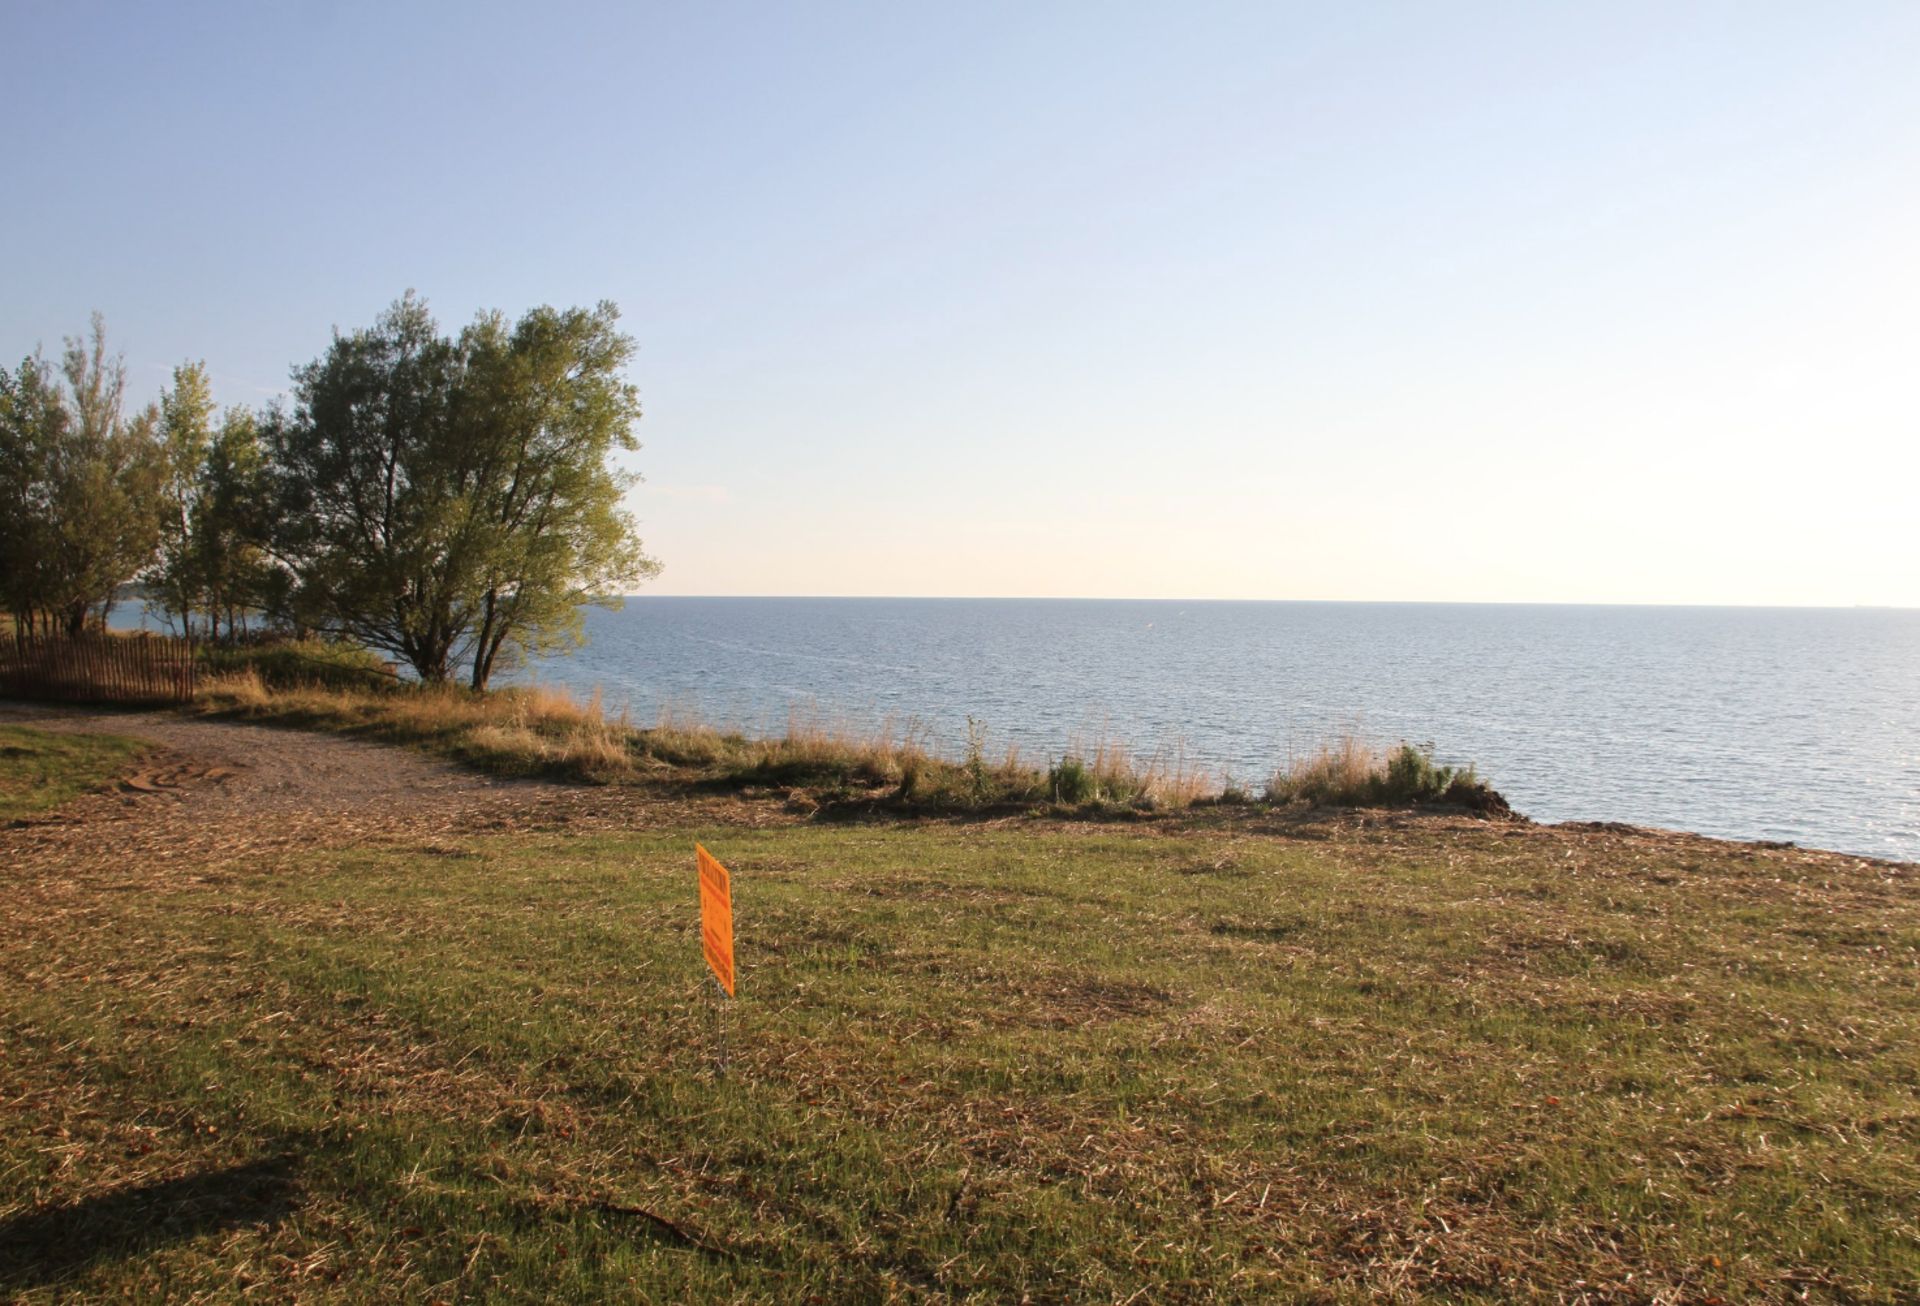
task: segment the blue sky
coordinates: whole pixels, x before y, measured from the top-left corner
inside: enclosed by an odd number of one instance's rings
[[[1920,6],[1906,4],[1276,5],[9,5],[0,10],[8,148],[0,356],[54,347],[100,309],[143,397],[183,358],[205,358],[224,403],[259,403],[284,389],[287,372],[412,286],[452,328],[480,309],[617,300],[639,344],[644,486],[632,499],[667,592],[1920,604]]]

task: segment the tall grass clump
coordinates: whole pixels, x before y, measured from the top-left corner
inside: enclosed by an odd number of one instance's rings
[[[1047,778],[1051,798],[1056,803],[1069,806],[1076,806],[1091,802],[1098,796],[1098,785],[1093,771],[1082,758],[1068,753],[1050,769]]]
[[[1189,761],[1184,744],[1156,751],[1143,759],[1137,758],[1126,746],[1101,735],[1089,743],[1074,739],[1066,753],[1046,775],[1047,796],[1057,805],[1072,807],[1091,805],[1145,808],[1190,806],[1213,796],[1215,786],[1207,772]]]
[[[1012,749],[999,759],[986,756],[984,729],[976,724],[966,753],[957,761],[938,755],[929,729],[917,719],[885,718],[876,727],[825,715],[810,706],[791,709],[783,734],[757,739],[736,730],[718,730],[681,711],[665,711],[653,727],[635,732],[635,748],[644,759],[667,766],[692,770],[714,784],[785,789],[816,802],[892,802],[935,807],[976,807],[1036,793],[1040,780]]]
[[[707,724],[691,713],[670,707],[662,709],[654,725],[636,732],[636,748],[643,757],[658,764],[677,767],[710,767],[737,755],[747,747],[747,741],[740,733],[722,731]]]
[[[1010,744],[992,755],[987,727],[976,718],[968,717],[966,743],[958,760],[940,756],[929,747],[916,756],[913,767],[904,773],[895,798],[906,805],[939,809],[975,809],[1032,803],[1044,800],[1048,784],[1047,775],[1025,761],[1016,745]]]
[[[1398,805],[1449,801],[1479,808],[1497,796],[1480,781],[1471,766],[1456,768],[1435,763],[1431,745],[1401,743],[1388,752],[1367,744],[1350,734],[1328,743],[1276,773],[1269,782],[1264,796],[1271,803],[1339,807]]]

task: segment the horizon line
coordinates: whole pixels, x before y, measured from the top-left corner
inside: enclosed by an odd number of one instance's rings
[[[982,602],[1102,602],[1412,606],[1560,607],[1618,608],[1705,608],[1761,610],[1920,612],[1920,604],[1858,603],[1777,603],[1652,600],[1628,601],[1560,600],[1256,598],[1083,595],[967,595],[933,594],[735,593],[668,594],[633,592],[616,596],[623,600],[644,599],[741,599]]]

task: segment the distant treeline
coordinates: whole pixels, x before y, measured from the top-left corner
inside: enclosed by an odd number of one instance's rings
[[[20,635],[75,633],[105,622],[117,591],[137,581],[182,635],[227,643],[266,631],[344,639],[397,656],[427,681],[444,681],[463,668],[476,689],[514,659],[579,643],[581,605],[608,601],[656,572],[619,501],[634,477],[611,466],[614,450],[634,451],[639,397],[622,373],[635,348],[611,302],[589,309],[533,309],[515,322],[487,312],[456,335],[443,335],[422,301],[409,292],[366,329],[336,335],[323,356],[292,371],[291,403],[216,411],[205,364],[182,363],[157,403],[127,415],[124,362],[108,355],[100,316],[85,339],[67,339],[57,365],[36,354],[0,374],[0,599]]]

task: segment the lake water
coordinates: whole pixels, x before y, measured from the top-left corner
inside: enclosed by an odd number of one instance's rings
[[[1348,731],[1379,743],[1432,743],[1441,762],[1472,762],[1519,810],[1540,821],[1611,820],[1920,861],[1920,609],[1782,609],[1066,600],[635,598],[619,611],[589,610],[587,647],[507,676],[602,693],[608,709],[649,724],[667,709],[758,734],[783,731],[792,711],[860,729],[917,723],[948,753],[964,749],[969,715],[987,727],[992,748],[1013,741],[1036,763],[1102,737],[1127,744],[1138,757],[1162,750],[1257,790],[1280,762]],[[115,624],[144,624],[139,604],[121,604]]]
[[[1441,761],[1472,762],[1518,809],[1539,820],[1611,820],[1920,860],[1920,611],[1060,600],[640,598],[588,616],[589,646],[570,657],[549,659],[519,676],[603,694],[645,723],[666,707],[757,732],[783,730],[793,708],[857,726],[917,720],[949,751],[963,747],[969,714],[1040,762],[1102,734],[1141,753],[1183,747],[1188,759],[1257,789],[1280,761],[1350,729],[1378,742],[1432,742]]]

